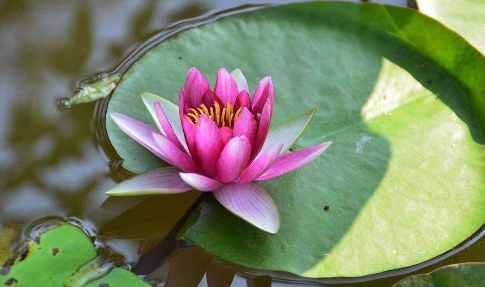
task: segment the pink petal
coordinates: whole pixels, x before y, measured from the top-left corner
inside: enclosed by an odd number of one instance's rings
[[[149,111],[162,134],[166,136],[166,135],[162,128],[155,110],[155,102],[159,101],[161,108],[162,108],[167,120],[170,124],[175,134],[182,145],[187,151],[187,147],[180,119],[179,111],[179,107],[167,100],[163,98],[153,94],[146,92],[142,92],[141,95],[143,101],[145,105]]]
[[[236,69],[231,72],[231,75],[235,81],[237,85],[238,89],[239,92],[244,91],[245,91],[249,92],[248,84],[246,79],[244,75],[240,69]]]
[[[274,91],[272,82],[271,77],[264,77],[260,82],[256,90],[252,100],[252,111],[254,114],[261,113],[268,99],[270,100],[271,105],[273,105],[274,99]]]
[[[151,134],[160,134],[155,129],[139,121],[124,115],[117,113],[112,113],[110,115],[114,122],[129,136],[140,144],[159,157],[168,163],[172,164],[172,162],[165,156],[156,143],[153,138]]]
[[[234,104],[238,94],[238,90],[237,85],[232,76],[228,73],[226,69],[220,68],[218,72],[214,91],[224,104],[227,102]]]
[[[158,130],[164,135],[165,135],[163,130],[159,122],[155,111],[154,104],[157,99],[159,97],[153,94],[145,92],[142,92],[141,95],[143,101],[147,109],[152,117],[154,122],[157,126]]]
[[[182,170],[186,172],[194,172],[196,173],[201,171],[193,161],[191,157],[181,150],[168,139],[162,135],[157,133],[153,133],[152,136],[157,145],[164,155],[169,158],[170,162],[174,165],[178,167]]]
[[[242,91],[239,93],[234,106],[234,110],[236,111],[241,107],[245,107],[250,110],[251,110],[251,101],[249,95],[250,94],[246,91]]]
[[[231,128],[227,127],[222,127],[218,129],[221,137],[223,146],[225,146],[229,141],[229,140],[233,138],[233,131]]]
[[[282,143],[276,143],[273,147],[269,148],[266,152],[260,154],[260,156],[255,159],[246,169],[244,169],[240,176],[240,182],[248,182],[252,181],[262,175],[275,161],[279,156],[284,144]]]
[[[256,135],[257,123],[253,115],[247,108],[243,108],[243,110],[237,119],[234,126],[233,131],[233,135],[236,136],[244,136],[248,139],[251,146],[254,142]]]
[[[242,171],[246,166],[249,160],[250,155],[251,151],[251,146],[247,138],[243,136],[232,138],[223,149],[217,164],[217,172],[220,182],[231,182],[237,179]]]
[[[206,91],[203,97],[202,101],[209,109],[212,105],[213,107],[214,102],[218,102],[221,107],[224,106],[222,101],[221,100],[213,91],[209,90],[207,91]]]
[[[251,158],[255,158],[259,153],[266,139],[270,126],[271,121],[272,109],[273,109],[272,104],[269,99],[268,99],[262,111],[259,121],[258,129],[253,147],[252,154]]]
[[[287,154],[278,158],[270,168],[264,173],[255,180],[259,181],[263,180],[267,180],[287,173],[295,170],[307,164],[316,158],[326,150],[330,146],[332,142],[325,142],[318,145],[312,147]]]
[[[262,188],[253,182],[248,183],[233,183],[225,184],[219,189],[213,192],[214,196],[220,203],[232,213],[253,225],[263,230],[273,234],[277,233],[280,227],[280,219],[278,210],[271,196]]]
[[[158,121],[159,122],[162,129],[168,139],[169,140],[182,151],[186,151],[184,147],[181,143],[176,135],[161,106],[159,101],[156,101],[154,105],[155,107],[155,111],[157,115]]]
[[[208,191],[212,191],[216,190],[222,186],[220,182],[202,175],[195,173],[180,173],[180,177],[189,185],[193,187],[194,189],[205,192]]]
[[[174,167],[168,167],[164,168],[156,169],[124,181],[105,192],[105,194],[115,196],[130,196],[141,195],[162,194],[181,193],[193,189],[192,187],[183,181],[179,174],[180,170]]]
[[[304,131],[315,113],[317,109],[313,109],[301,115],[286,122],[282,123],[275,127],[270,129],[268,133],[267,137],[261,150],[260,154],[266,151],[277,143],[281,142],[285,143],[283,147],[280,154],[285,154],[293,144],[294,144]]]
[[[191,68],[187,76],[184,87],[185,93],[186,91],[185,97],[185,101],[189,103],[193,107],[199,107],[202,101],[202,98],[205,92],[210,89],[210,87],[204,76],[195,68]]]
[[[184,108],[184,102],[185,92],[183,88],[180,90],[179,103],[179,117],[183,131],[184,136],[186,144],[190,154],[194,160],[196,162],[197,162],[195,150],[195,125],[190,122],[185,115]]]
[[[200,166],[204,174],[211,178],[215,177],[217,173],[216,165],[223,147],[221,137],[217,126],[207,115],[202,115],[199,119],[195,127],[195,150],[197,157],[199,166]]]

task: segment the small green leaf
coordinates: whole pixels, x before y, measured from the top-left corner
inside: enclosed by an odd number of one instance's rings
[[[142,280],[128,270],[120,268],[115,268],[107,275],[103,278],[93,281],[83,287],[102,287],[106,286],[115,287],[152,287],[147,284]]]
[[[119,76],[111,76],[104,78],[84,87],[77,93],[73,97],[69,99],[68,103],[71,105],[74,105],[82,103],[92,102],[105,97],[109,95],[116,87],[117,83],[119,82],[120,78]]]
[[[417,275],[411,276],[400,281],[391,287],[481,287],[485,286],[485,263],[465,263],[461,264],[451,265],[440,268],[428,274]]]
[[[117,268],[109,272],[115,265],[110,262],[104,262],[100,257],[96,257],[96,251],[91,241],[82,230],[76,227],[62,223],[59,227],[56,227],[25,243],[24,247],[14,261],[10,261],[0,269],[0,285],[22,287],[40,286],[45,287],[57,287],[97,286],[99,285],[84,284],[109,274],[101,280],[117,287],[148,287],[150,286],[127,270]]]
[[[4,267],[0,272],[0,287],[10,280],[16,280],[18,284],[12,286],[53,286],[57,287],[62,286],[65,279],[75,272],[78,267],[95,257],[96,253],[90,240],[79,228],[73,226],[65,225],[49,231],[41,235],[37,241],[31,241],[26,244],[28,248],[28,252],[17,259],[14,265]]]

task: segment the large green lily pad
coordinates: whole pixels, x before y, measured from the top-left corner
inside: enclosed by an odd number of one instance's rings
[[[485,58],[461,37],[438,22],[413,10],[374,4],[316,2],[264,8],[221,19],[209,24],[188,30],[153,48],[131,67],[111,98],[107,113],[121,112],[155,126],[140,99],[140,92],[145,91],[160,95],[176,103],[188,69],[195,65],[213,84],[218,67],[239,68],[244,72],[253,91],[260,78],[271,74],[275,87],[275,105],[273,123],[280,123],[314,107],[318,108],[313,120],[293,149],[299,149],[328,140],[335,142],[320,158],[296,172],[261,184],[275,199],[281,213],[282,225],[276,236],[260,231],[232,215],[210,196],[188,222],[183,237],[221,258],[251,268],[285,271],[308,277],[356,277],[414,265],[444,253],[468,238],[485,223],[485,169],[484,128]],[[122,133],[107,116],[108,136],[130,171],[141,172],[164,164]]]
[[[400,281],[392,287],[480,287],[485,286],[485,264],[481,263],[466,263],[462,264],[450,265],[436,270],[428,274],[411,276]]]

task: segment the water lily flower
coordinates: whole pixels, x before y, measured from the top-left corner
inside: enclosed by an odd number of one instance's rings
[[[116,124],[129,136],[173,167],[157,169],[122,182],[105,193],[114,196],[181,193],[194,189],[204,192],[211,192],[220,203],[232,213],[259,228],[270,233],[276,233],[281,225],[278,209],[269,193],[255,182],[271,179],[295,170],[307,164],[320,155],[332,142],[325,142],[300,151],[287,152],[301,134],[313,116],[315,109],[270,130],[270,126],[274,104],[274,92],[271,77],[266,77],[261,80],[252,98],[250,98],[247,81],[240,70],[236,70],[231,73],[222,68],[218,72],[214,90],[211,89],[204,76],[193,67],[189,72],[184,87],[180,89],[179,108],[167,100],[149,93],[142,93],[142,98],[158,129],[122,114],[114,113],[110,115]]]

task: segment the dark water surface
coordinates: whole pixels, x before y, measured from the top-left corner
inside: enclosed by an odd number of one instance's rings
[[[60,110],[55,103],[61,98],[72,96],[81,82],[100,72],[113,70],[132,49],[172,24],[185,19],[206,15],[248,4],[281,3],[295,1],[199,0],[167,0],[163,1],[141,0],[83,0],[77,1],[55,0],[32,1],[22,0],[0,0],[0,263],[4,262],[11,254],[18,242],[24,238],[26,228],[45,217],[57,217],[80,223],[89,234],[97,234],[101,230],[100,242],[125,257],[127,263],[134,263],[138,260],[137,249],[142,239],[158,237],[164,228],[155,228],[163,219],[156,217],[157,201],[145,204],[142,210],[126,214],[115,219],[130,201],[107,201],[103,192],[114,184],[119,175],[103,151],[95,136],[95,103],[83,104],[66,111]],[[458,262],[485,261],[485,240],[480,240],[469,248],[439,263],[418,271],[418,273],[428,272],[440,266]],[[398,276],[363,283],[347,284],[338,286],[389,286],[404,276]],[[238,275],[231,286],[246,286],[246,279]],[[379,1],[404,7],[408,2],[404,0]],[[166,270],[162,268],[152,278],[162,280],[166,275]],[[283,286],[289,284],[273,282],[273,286]],[[199,286],[208,286],[204,278]]]

